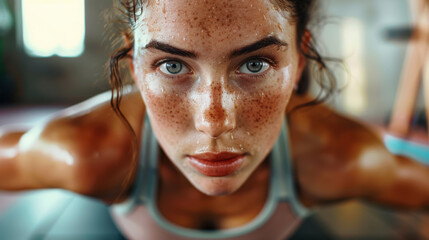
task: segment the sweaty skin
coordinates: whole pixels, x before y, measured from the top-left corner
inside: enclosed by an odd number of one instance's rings
[[[216,222],[221,229],[240,226],[254,219],[264,204],[270,174],[266,157],[278,136],[283,119],[295,106],[308,102],[311,97],[294,95],[293,89],[300,76],[306,60],[298,53],[295,24],[287,18],[287,12],[282,12],[268,0],[231,0],[203,1],[164,0],[151,2],[139,19],[134,34],[134,47],[130,63],[136,88],[124,96],[121,108],[137,135],[137,139],[141,139],[142,124],[145,114],[149,115],[155,133],[163,150],[159,168],[160,184],[158,204],[161,211],[172,223],[187,227],[197,226],[200,220]],[[14,132],[5,128],[0,132],[0,189],[15,190],[42,188],[63,188],[111,203],[125,199],[134,182],[124,182],[124,178],[136,176],[136,169],[132,159],[132,136],[109,106],[110,94],[103,94],[85,102],[64,110],[44,125],[37,126],[27,132]],[[368,126],[340,115],[322,104],[288,114],[294,172],[301,202],[310,207],[352,198],[359,198],[390,206],[412,208],[420,208],[429,206],[429,169],[409,159],[391,155],[384,147],[380,134]],[[231,175],[220,177],[205,176],[188,164],[187,156],[198,153],[223,151],[245,153],[245,160],[240,169]],[[262,71],[249,72],[247,66],[251,62],[262,64]],[[167,64],[172,69],[178,69],[177,73],[168,72]],[[63,154],[50,154],[56,151]]]
[[[168,157],[197,189],[208,195],[218,195],[229,194],[237,190],[264,159],[274,144],[280,131],[286,107],[300,71],[299,60],[295,38],[296,28],[274,8],[270,1],[255,1],[251,4],[235,1],[219,1],[203,4],[199,1],[182,1],[157,1],[143,13],[138,23],[139,27],[134,31],[134,79],[143,96],[152,125],[160,144]],[[209,177],[196,171],[190,166],[187,156],[207,152],[231,152],[245,155],[244,163],[235,173],[224,177]],[[243,64],[254,59],[262,59],[269,68],[257,74],[249,74],[239,71]],[[186,70],[179,74],[174,75],[163,72],[163,66],[155,64],[169,60],[181,62]],[[155,47],[154,42],[166,44],[187,52],[191,52],[190,56],[167,53]],[[251,52],[239,52],[242,48],[268,38],[277,42]],[[287,31],[277,28],[282,25]]]

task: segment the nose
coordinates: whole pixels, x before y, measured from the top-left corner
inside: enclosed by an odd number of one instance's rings
[[[236,124],[234,102],[233,94],[228,92],[226,89],[224,78],[219,79],[221,80],[213,80],[204,85],[201,89],[198,100],[196,103],[197,107],[197,112],[195,122],[195,128],[199,131],[214,139],[218,138],[224,134],[229,132],[236,128]]]

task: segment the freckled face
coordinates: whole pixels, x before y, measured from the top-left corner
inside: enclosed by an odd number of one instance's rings
[[[142,94],[153,129],[161,146],[169,158],[196,188],[209,195],[229,194],[238,189],[265,158],[273,146],[279,134],[289,99],[297,76],[299,60],[295,38],[295,26],[267,0],[210,0],[206,1],[194,0],[151,0],[142,15],[135,33],[134,57],[133,61],[135,81]],[[243,154],[243,160],[238,170],[225,176],[208,176],[198,171],[190,164],[189,157],[196,154],[222,152]]]

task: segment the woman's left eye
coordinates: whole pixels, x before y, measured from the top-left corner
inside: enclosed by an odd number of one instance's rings
[[[170,60],[160,64],[160,71],[168,75],[178,75],[185,74],[190,72],[190,70],[186,65],[179,61],[174,60]]]
[[[269,69],[270,66],[266,61],[255,59],[245,62],[243,65],[240,66],[239,71],[240,73],[251,74],[259,74],[264,72]]]

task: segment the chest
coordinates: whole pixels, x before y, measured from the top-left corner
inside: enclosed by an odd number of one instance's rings
[[[127,239],[151,239],[155,240],[172,239],[178,240],[193,239],[204,239],[208,238],[212,239],[233,240],[250,240],[269,239],[278,240],[285,239],[293,233],[299,225],[301,221],[294,213],[289,204],[280,202],[265,221],[254,221],[242,228],[234,229],[236,232],[206,231],[201,231],[201,229],[184,229],[170,226],[158,218],[154,217],[149,208],[142,205],[137,206],[133,211],[125,215],[112,211],[112,215],[115,222],[118,227]]]
[[[264,164],[257,169],[249,178],[243,186],[233,194],[225,196],[208,196],[200,192],[187,181],[180,172],[167,162],[162,162],[159,169],[158,188],[156,198],[157,207],[162,216],[167,220],[172,223],[179,226],[192,229],[203,229],[207,230],[224,229],[228,229],[243,226],[255,219],[262,210],[266,202],[268,196],[269,182],[269,166]]]

